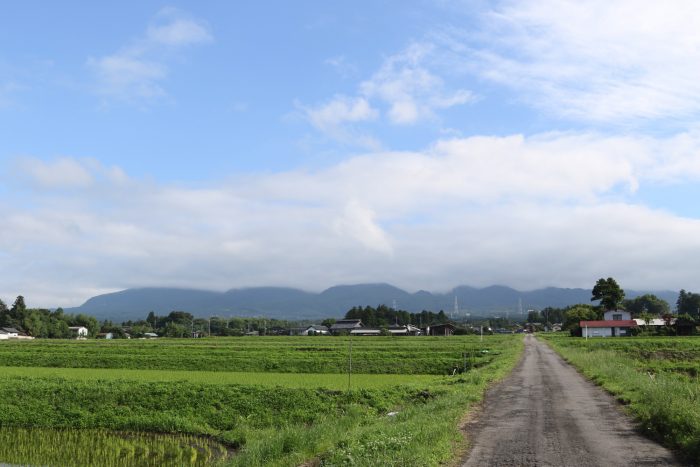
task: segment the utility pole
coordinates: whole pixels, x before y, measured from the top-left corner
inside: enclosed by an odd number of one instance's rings
[[[351,384],[352,362],[352,335],[350,332],[349,339],[349,350],[348,371],[348,392],[349,392],[351,388]]]

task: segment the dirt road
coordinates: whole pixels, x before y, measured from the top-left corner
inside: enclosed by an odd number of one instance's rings
[[[586,380],[546,345],[529,335],[525,339],[525,356],[511,375],[487,394],[484,408],[478,419],[468,427],[468,434],[472,447],[464,467],[507,466],[655,466],[680,465],[668,450],[636,433],[632,422],[621,411],[618,403],[605,392]]]

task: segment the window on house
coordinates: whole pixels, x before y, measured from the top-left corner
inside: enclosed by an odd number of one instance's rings
[[[613,320],[620,321],[622,320],[622,314],[613,314]]]

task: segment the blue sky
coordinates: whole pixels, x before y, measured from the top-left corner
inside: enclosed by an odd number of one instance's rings
[[[547,286],[590,287],[598,277],[614,276],[626,288],[698,289],[694,256],[700,245],[700,151],[700,33],[695,32],[700,9],[693,1],[680,2],[672,11],[655,1],[422,1],[292,2],[126,2],[111,4],[28,1],[5,6],[0,24],[0,124],[0,199],[5,227],[0,235],[0,297],[10,302],[19,293],[36,306],[76,305],[95,294],[137,286],[184,286],[219,290],[256,285],[282,285],[317,290],[340,283],[387,282],[409,289],[447,290],[454,286],[503,284],[525,289]]]

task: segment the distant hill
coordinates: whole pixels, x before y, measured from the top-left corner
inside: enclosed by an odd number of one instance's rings
[[[238,289],[221,292],[174,288],[136,288],[89,298],[82,306],[66,309],[66,313],[87,313],[101,320],[108,319],[116,322],[144,319],[150,311],[163,315],[175,310],[189,312],[196,316],[262,316],[281,319],[316,319],[343,316],[347,310],[354,306],[396,305],[400,309],[416,312],[423,310],[453,312],[456,296],[461,314],[468,313],[481,316],[510,314],[515,318],[521,303],[523,311],[530,309],[541,309],[548,306],[561,307],[579,303],[590,303],[591,290],[548,287],[532,291],[520,291],[504,286],[492,286],[480,289],[466,286],[460,286],[447,293],[433,293],[421,290],[415,293],[410,293],[388,284],[359,284],[334,286],[320,293],[313,293],[291,288],[271,287],[261,287]],[[626,291],[626,297],[632,298],[645,293],[653,293],[668,302],[673,308],[678,292],[666,291],[657,292],[635,291]]]

